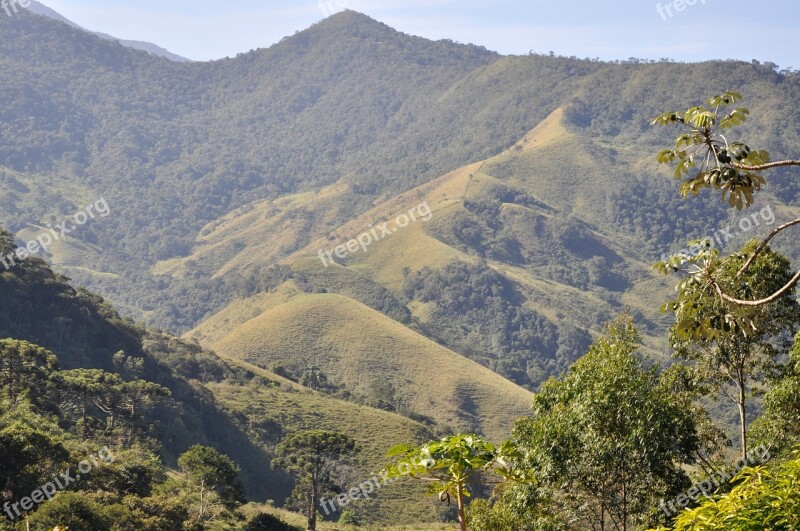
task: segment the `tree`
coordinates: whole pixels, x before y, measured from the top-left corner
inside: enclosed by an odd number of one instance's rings
[[[455,499],[458,508],[459,522],[462,531],[467,530],[466,507],[466,499],[471,496],[469,485],[481,473],[492,470],[506,478],[518,481],[534,481],[513,465],[520,456],[512,443],[507,441],[498,447],[476,435],[457,434],[437,441],[430,441],[418,447],[406,445],[398,445],[389,451],[389,457],[401,458],[400,462],[386,469],[389,477],[402,477],[407,476],[429,482],[428,495],[438,495],[440,502]]]
[[[736,484],[729,493],[709,499],[696,508],[684,511],[676,520],[673,528],[661,528],[657,531],[692,531],[701,529],[705,531],[748,531],[753,530],[792,531],[800,528],[800,490],[797,486],[800,481],[800,450],[796,450],[791,459],[768,467],[745,468],[732,480]]]
[[[751,427],[752,436],[761,444],[769,446],[772,452],[777,453],[789,449],[800,442],[800,332],[795,337],[794,347],[790,353],[789,360],[772,380],[771,385],[764,398],[764,413],[754,421]]]
[[[572,366],[562,380],[549,379],[535,396],[532,415],[519,420],[514,430],[513,439],[524,456],[523,466],[535,471],[542,486],[547,488],[561,511],[570,519],[584,521],[587,528],[595,530],[615,529],[626,530],[646,522],[655,515],[659,499],[668,498],[690,485],[679,464],[695,462],[694,456],[702,446],[698,420],[702,413],[692,406],[691,395],[678,382],[682,380],[670,372],[660,374],[657,366],[646,367],[638,352],[639,336],[630,316],[623,315],[607,325],[603,335],[590,347],[589,352]]]
[[[26,391],[37,392],[44,386],[50,373],[56,370],[57,364],[55,355],[43,348],[25,341],[10,339],[0,340],[0,389],[4,390],[11,406],[15,405],[20,394]]]
[[[779,368],[779,359],[791,348],[791,338],[800,323],[800,304],[788,297],[783,297],[769,305],[739,308],[735,316],[731,315],[728,303],[690,276],[679,284],[678,300],[668,303],[664,308],[671,308],[676,316],[676,323],[670,328],[670,341],[677,356],[693,362],[701,380],[706,382],[706,393],[721,393],[737,407],[739,415],[741,457],[747,456],[747,409],[748,397],[757,391],[768,375]],[[758,254],[743,276],[736,274],[758,245],[758,241],[751,241],[738,253],[719,263],[715,271],[716,282],[725,288],[726,292],[742,297],[749,296],[759,297],[772,292],[784,285],[792,275],[789,260],[767,248]]]
[[[252,518],[244,527],[244,531],[299,531],[299,528],[290,525],[284,522],[276,516],[266,513],[260,513]]]
[[[740,210],[752,205],[754,195],[767,182],[761,173],[770,169],[800,165],[800,160],[790,160],[771,162],[769,154],[762,150],[753,150],[742,142],[730,142],[724,131],[738,126],[745,122],[750,112],[745,108],[738,108],[720,116],[730,106],[743,99],[740,93],[726,92],[711,98],[707,101],[708,107],[695,106],[683,111],[666,113],[652,120],[653,125],[681,124],[689,130],[678,136],[674,147],[659,152],[658,161],[665,164],[676,163],[675,177],[683,180],[679,191],[684,197],[691,193],[697,196],[704,188],[713,188],[720,192],[723,200],[727,197],[729,205]],[[774,291],[759,298],[743,298],[729,293],[717,282],[715,273],[717,262],[712,255],[706,255],[702,261],[694,261],[695,269],[690,275],[711,289],[726,303],[741,306],[760,306],[769,304],[790,293],[800,281],[800,271],[794,274],[785,284]],[[800,224],[800,219],[796,219],[775,229],[750,255],[748,259],[738,272],[737,277],[744,275],[752,263],[772,239],[786,229]],[[684,260],[676,259],[670,266],[677,268]]]
[[[298,484],[303,485],[305,497],[304,501],[309,530],[316,531],[317,511],[317,501],[325,489],[334,486],[332,476],[336,465],[341,458],[356,451],[356,445],[354,440],[348,436],[337,432],[315,430],[300,432],[287,436],[276,449],[277,456],[272,462],[274,467],[283,469],[297,477]]]
[[[70,456],[62,442],[47,432],[32,427],[22,420],[13,420],[7,423],[4,419],[0,419],[0,501],[7,502],[19,501],[22,497],[27,496],[41,485],[46,482],[68,461]],[[26,410],[26,416],[33,417],[33,413]]]
[[[145,407],[171,396],[171,392],[165,387],[144,380],[124,381],[120,375],[97,369],[76,369],[60,372],[52,377],[58,389],[56,393],[60,411],[66,415],[78,413],[85,426],[91,405],[106,416],[106,430],[110,433],[115,430],[120,417],[132,423],[140,419]]]
[[[314,366],[310,366],[303,372],[298,381],[302,385],[316,391],[323,391],[327,390],[331,387],[325,374],[319,367]]]
[[[197,488],[199,496],[199,505],[197,521],[202,523],[216,515],[209,515],[209,510],[214,502],[213,495],[218,497],[224,508],[231,509],[242,501],[242,488],[237,478],[240,471],[239,467],[228,457],[212,448],[200,445],[193,446],[178,459],[178,464],[181,469],[188,477],[190,484]]]

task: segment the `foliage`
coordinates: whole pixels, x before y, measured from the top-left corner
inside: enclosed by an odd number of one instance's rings
[[[685,196],[690,192],[697,196],[702,188],[713,187],[720,191],[723,199],[728,195],[729,206],[741,209],[753,205],[753,195],[767,182],[760,173],[765,170],[790,166],[800,166],[800,161],[794,160],[771,162],[766,151],[753,151],[742,142],[731,142],[719,131],[741,125],[749,113],[747,109],[735,109],[720,119],[719,112],[742,98],[738,92],[726,92],[708,99],[708,104],[714,111],[701,107],[693,107],[682,113],[669,112],[656,118],[651,124],[681,123],[689,127],[691,131],[678,137],[675,149],[662,151],[658,156],[659,163],[671,163],[678,159],[674,177],[681,178],[700,163],[699,173],[682,184],[681,194]],[[753,300],[747,284],[743,286],[745,293],[731,294],[717,275],[721,264],[724,271],[725,263],[719,264],[717,251],[708,249],[713,245],[710,239],[692,243],[699,251],[696,257],[677,256],[665,262],[658,263],[653,267],[666,274],[671,269],[677,272],[686,262],[690,265],[689,276],[679,287],[679,303],[691,302],[691,290],[686,294],[685,283],[710,291],[733,308],[729,313],[737,321],[742,307],[755,307],[769,304],[793,294],[794,288],[800,280],[800,271],[788,278],[784,284]],[[770,240],[783,231],[800,223],[800,218],[776,228],[757,248],[753,249],[748,259],[731,280],[737,280],[747,273],[751,264],[766,247]],[[698,333],[705,334],[710,330],[705,327]],[[731,319],[726,319],[726,326],[730,326]]]
[[[728,107],[743,99],[740,93],[729,91],[713,97],[707,101],[708,108],[694,105],[685,111],[665,113],[652,121],[652,125],[682,124],[689,131],[677,137],[675,148],[662,151],[658,156],[658,162],[666,164],[677,162],[674,175],[678,180],[698,168],[698,172],[681,185],[681,195],[685,196],[691,193],[697,196],[703,188],[713,188],[720,191],[723,200],[727,198],[730,206],[739,209],[751,206],[754,193],[767,183],[760,172],[748,169],[770,162],[769,153],[761,150],[753,150],[742,142],[728,140],[729,133],[722,134],[726,130],[741,126],[751,112],[746,108],[739,108],[728,111]]]
[[[488,500],[476,499],[467,507],[467,520],[469,529],[473,531],[492,531],[503,530],[526,531],[564,531],[568,529],[566,523],[556,518],[537,514],[531,507],[527,507],[525,511],[519,511],[502,499],[492,503]]]
[[[34,522],[41,523],[49,528],[58,525],[70,529],[112,529],[114,522],[108,508],[103,506],[97,499],[92,499],[81,493],[66,492],[58,494],[55,498],[46,504],[38,511],[33,519]],[[136,521],[128,521],[135,526]],[[131,517],[130,513],[124,516]]]
[[[770,386],[764,397],[763,405],[764,409],[762,415],[755,420],[751,426],[751,432],[756,444],[765,444],[775,453],[788,450],[800,442],[800,332],[795,337],[794,345],[789,355],[789,360],[770,380]]]
[[[273,466],[287,471],[296,476],[303,495],[303,508],[308,520],[308,529],[316,530],[317,510],[316,502],[325,491],[338,488],[335,482],[334,474],[337,463],[357,450],[355,442],[351,437],[336,432],[316,430],[296,433],[286,437],[276,449],[276,457],[273,461]]]
[[[243,531],[299,531],[299,528],[290,525],[284,522],[276,516],[266,513],[261,513],[256,515],[249,521],[247,523],[243,529]]]
[[[351,525],[356,526],[360,525],[361,521],[357,514],[352,511],[346,510],[341,513],[339,520],[336,522],[340,525]]]
[[[779,367],[779,358],[787,352],[791,344],[790,339],[800,324],[800,305],[792,298],[784,297],[772,304],[758,307],[743,307],[722,300],[714,290],[696,276],[691,274],[678,285],[678,299],[663,305],[663,310],[671,309],[676,314],[676,323],[670,328],[670,342],[677,356],[694,363],[700,380],[705,382],[706,394],[721,392],[739,408],[741,451],[743,456],[747,453],[746,434],[748,397],[758,392],[760,384]],[[716,251],[703,251],[696,260],[715,261],[714,278],[726,293],[731,293],[740,298],[758,298],[768,295],[787,283],[792,275],[789,260],[767,248],[760,252],[744,274],[740,275],[746,259],[755,252],[760,242],[750,241],[740,252],[719,261]]]
[[[57,365],[56,356],[47,350],[27,342],[8,339],[0,340],[0,388],[4,389],[7,401],[10,407],[14,407],[21,393],[28,391],[35,394],[40,393],[47,383],[49,375]]]
[[[2,503],[16,501],[36,490],[42,483],[43,478],[47,478],[59,472],[70,456],[62,441],[41,429],[33,428],[24,421],[6,417],[0,417],[0,456],[2,456],[2,467],[0,467],[0,489]]]
[[[406,297],[425,303],[436,302],[436,312],[426,325],[432,334],[440,335],[450,347],[487,366],[518,384],[533,389],[539,384],[543,374],[553,374],[563,371],[590,342],[588,334],[579,329],[566,327],[558,328],[546,318],[526,307],[521,296],[512,283],[485,265],[474,265],[458,262],[438,271],[426,268],[414,273],[409,272],[404,280],[404,290]]]
[[[191,484],[198,491],[199,505],[196,518],[199,523],[214,517],[209,513],[217,500],[225,509],[233,509],[243,501],[242,487],[238,480],[239,468],[231,459],[212,448],[199,445],[194,445],[178,459],[178,465],[187,475]]]
[[[739,473],[734,480],[735,485],[730,492],[703,502],[699,507],[682,512],[677,518],[672,528],[660,528],[660,531],[677,531],[708,530],[743,531],[766,529],[773,531],[788,531],[800,528],[800,490],[796,487],[800,481],[800,450],[796,450],[790,459],[764,467],[746,468]]]
[[[646,523],[652,518],[659,499],[688,487],[688,479],[679,464],[694,462],[693,455],[703,447],[698,428],[698,412],[692,406],[691,395],[675,383],[677,379],[661,376],[656,366],[646,368],[638,352],[639,336],[630,316],[623,315],[607,325],[605,332],[591,347],[588,353],[571,367],[562,380],[549,380],[535,397],[531,417],[520,419],[515,427],[514,440],[524,455],[524,467],[535,471],[543,487],[547,488],[560,512],[569,519],[578,519],[588,525],[601,522],[621,528]]]
[[[507,441],[498,447],[476,435],[457,434],[437,441],[431,441],[420,446],[398,445],[389,450],[388,456],[398,458],[400,462],[387,468],[388,477],[410,477],[430,481],[428,488],[428,495],[437,495],[440,501],[447,501],[448,506],[454,498],[457,504],[459,521],[462,531],[467,529],[466,508],[466,498],[471,497],[469,484],[476,481],[481,473],[491,470],[508,480],[523,482],[531,482],[535,480],[525,471],[515,467],[515,462],[521,457],[512,442]]]

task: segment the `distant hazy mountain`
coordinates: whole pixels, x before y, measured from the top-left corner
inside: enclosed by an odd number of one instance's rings
[[[167,50],[149,42],[120,39],[104,33],[90,31],[85,29],[64,17],[54,10],[34,0],[33,0],[28,9],[33,13],[53,19],[62,22],[71,26],[94,34],[104,39],[118,42],[122,45],[127,47],[146,52],[153,55],[163,57],[176,62],[191,62],[188,59],[172,53]]]

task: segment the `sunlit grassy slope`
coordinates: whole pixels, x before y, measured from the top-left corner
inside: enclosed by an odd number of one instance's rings
[[[234,328],[227,334],[208,343],[211,348],[224,355],[245,360],[263,367],[283,366],[300,370],[309,366],[319,367],[333,383],[353,393],[369,395],[377,384],[388,383],[393,385],[404,405],[413,412],[426,416],[460,431],[473,431],[485,434],[496,441],[510,434],[514,420],[528,412],[531,394],[488,370],[446,349],[391,319],[351,299],[335,294],[299,294],[284,304],[274,307]],[[206,324],[196,330],[206,342],[211,337],[202,335]],[[207,324],[214,326],[214,317]]]
[[[530,307],[556,323],[566,321],[596,332],[604,320],[627,306],[646,319],[644,334],[649,353],[657,355],[663,350],[658,337],[666,321],[651,301],[661,293],[668,295],[668,283],[649,273],[649,264],[633,238],[609,224],[609,214],[594,207],[604,195],[617,188],[614,183],[615,176],[603,171],[605,149],[568,130],[562,109],[558,109],[516,144],[496,157],[467,166],[385,202],[316,239],[284,260],[296,270],[320,281],[326,289],[365,302],[359,295],[366,284],[377,284],[396,294],[401,290],[404,270],[417,271],[424,267],[442,268],[455,261],[477,262],[479,258],[469,251],[454,245],[455,224],[465,215],[464,199],[476,200],[489,196],[500,187],[509,187],[536,199],[537,204],[505,204],[502,212],[503,220],[528,256],[531,263],[542,265],[570,260],[584,261],[594,254],[609,256],[624,263],[624,269],[632,280],[631,290],[615,293],[592,289],[581,290],[549,277],[547,273],[524,265],[489,260],[490,266],[514,282],[526,296]],[[434,213],[430,221],[413,223],[370,247],[367,253],[360,251],[350,255],[337,266],[324,267],[316,255],[319,250],[329,250],[385,221],[392,222],[397,215],[417,206],[426,201]],[[594,248],[581,257],[580,252],[565,257],[556,252],[548,235],[539,233],[538,227],[546,220],[569,215],[584,222],[594,234]],[[248,231],[269,233],[272,240],[296,234],[292,224],[280,232],[275,229],[276,218],[258,218],[252,211],[220,222],[219,227],[246,225]],[[338,193],[329,188],[312,197],[306,196],[285,201],[283,208],[311,209],[314,219],[330,214],[329,200]],[[233,271],[245,271],[258,261],[268,261],[268,256],[249,247],[235,255],[225,255],[225,264],[211,273],[221,275]],[[186,259],[184,263],[204,263],[205,236],[197,254]],[[300,212],[282,211],[279,217],[300,218]],[[241,304],[235,303],[222,314],[229,315]],[[424,322],[425,314],[416,305],[414,310]],[[217,229],[221,239],[219,245],[226,245],[224,234]],[[588,183],[585,175],[593,175]]]

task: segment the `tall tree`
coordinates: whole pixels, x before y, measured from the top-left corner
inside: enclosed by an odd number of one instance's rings
[[[702,443],[698,427],[698,411],[692,406],[691,396],[675,384],[676,378],[665,377],[656,366],[647,367],[638,352],[639,336],[630,316],[624,315],[607,325],[605,332],[590,348],[588,353],[571,367],[563,379],[547,381],[534,399],[532,416],[519,420],[514,431],[514,440],[525,457],[524,464],[535,472],[541,484],[550,488],[555,501],[570,518],[583,521],[587,529],[596,530],[628,530],[646,522],[655,512],[660,499],[670,497],[688,486],[688,478],[679,465],[690,462]]]
[[[0,340],[0,389],[4,390],[9,403],[13,408],[22,392],[34,392],[41,391],[47,380],[49,375],[57,369],[57,363],[55,355],[43,348],[25,341],[10,339]]]
[[[242,501],[242,487],[238,480],[239,468],[229,457],[212,448],[200,445],[193,446],[178,459],[178,464],[183,472],[187,475],[191,484],[197,489],[199,497],[199,506],[196,520],[201,523],[214,517],[208,512],[213,505],[214,499],[218,498],[224,508],[232,508]]]
[[[356,451],[356,442],[348,436],[337,432],[315,430],[296,433],[286,437],[276,449],[277,456],[272,463],[274,467],[283,469],[296,476],[299,485],[305,485],[305,507],[308,529],[312,531],[316,530],[317,518],[317,503],[324,489],[332,485],[332,476],[337,463],[344,457]]]
[[[706,393],[721,393],[738,408],[741,455],[745,459],[747,452],[748,399],[751,395],[758,392],[768,376],[780,367],[782,358],[791,346],[791,338],[800,323],[800,306],[793,298],[783,297],[769,305],[739,308],[735,316],[731,315],[728,303],[690,276],[678,286],[678,299],[664,306],[673,310],[677,320],[670,330],[670,340],[677,356],[694,363],[701,380],[706,382]],[[715,281],[729,293],[733,293],[740,297],[760,297],[773,292],[785,284],[792,275],[789,260],[767,248],[757,255],[743,276],[738,276],[738,272],[759,243],[751,240],[740,252],[720,262],[715,271]]]

